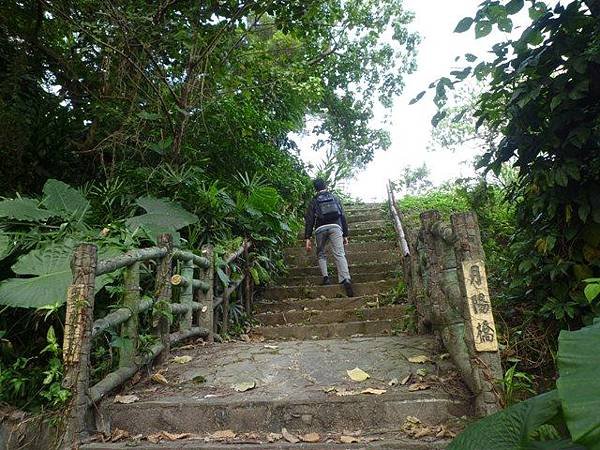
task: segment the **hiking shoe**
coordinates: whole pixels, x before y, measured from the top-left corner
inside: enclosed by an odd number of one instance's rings
[[[324,285],[330,285],[330,280],[328,276],[324,276],[321,284]]]
[[[348,297],[354,297],[354,293],[352,285],[350,280],[348,279],[347,279],[343,281],[342,284]]]

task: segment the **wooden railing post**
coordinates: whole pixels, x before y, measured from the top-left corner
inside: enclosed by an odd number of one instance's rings
[[[163,346],[163,351],[156,357],[156,363],[161,364],[168,359],[170,352],[170,333],[171,301],[171,281],[173,242],[171,234],[161,234],[158,238],[158,246],[166,249],[166,255],[158,261],[156,273],[155,296],[155,302],[153,312],[153,324],[155,328],[155,332]]]
[[[421,304],[417,306],[419,315],[421,317],[435,328],[439,329],[441,324],[440,315],[440,310],[441,306],[444,302],[444,294],[442,285],[443,255],[443,250],[433,234],[432,229],[433,225],[441,219],[441,215],[437,210],[423,212],[420,216],[422,226],[421,233],[423,248],[425,259],[425,273],[423,273],[424,286],[426,295],[424,300]]]
[[[131,310],[131,316],[121,327],[121,337],[128,339],[130,345],[121,348],[119,356],[119,367],[128,367],[135,363],[135,359],[139,343],[139,319],[138,315],[140,296],[139,276],[140,265],[138,261],[125,268],[124,279],[124,287],[123,306]]]
[[[228,333],[229,311],[229,299],[230,295],[229,291],[226,287],[223,293],[222,310],[222,322],[221,333],[226,334]]]
[[[247,246],[244,249],[244,285],[243,292],[244,304],[245,310],[247,315],[250,316],[252,312],[252,300],[251,277],[250,269],[249,250]]]
[[[214,314],[213,306],[214,286],[214,266],[213,247],[209,245],[203,247],[202,252],[202,256],[208,259],[210,263],[207,269],[201,271],[200,279],[206,282],[209,287],[206,292],[201,289],[197,289],[197,301],[200,305],[200,306],[197,312],[197,322],[199,327],[207,329],[209,333],[209,342],[213,342]]]
[[[65,415],[66,421],[65,431],[62,435],[62,441],[61,448],[77,448],[79,442],[85,435],[89,421],[89,390],[90,368],[91,333],[93,322],[94,296],[95,290],[95,275],[97,263],[97,246],[90,244],[81,244],[75,250],[71,263],[73,281],[68,290],[67,297],[65,328],[63,347],[64,375],[63,386],[71,391],[71,397],[67,406]]]
[[[192,325],[192,321],[193,313],[192,315],[193,292],[193,287],[194,265],[193,261],[191,260],[184,260],[182,265],[181,276],[189,282],[182,288],[180,296],[180,303],[190,307],[182,316],[179,323],[179,330],[184,331],[190,329]]]
[[[498,395],[496,383],[502,378],[502,370],[492,309],[485,270],[485,257],[476,215],[472,212],[452,214],[451,218],[452,228],[456,239],[454,247],[456,256],[458,277],[462,296],[463,314],[465,321],[465,339],[471,360],[472,375],[474,387],[476,414],[481,416],[488,415],[498,410],[500,406],[500,396]]]

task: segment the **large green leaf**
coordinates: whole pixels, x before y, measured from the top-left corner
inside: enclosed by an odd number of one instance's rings
[[[155,236],[161,233],[172,233],[188,225],[198,222],[198,217],[182,208],[181,206],[173,202],[167,200],[148,197],[144,197],[137,200],[137,204],[146,210],[146,214],[128,219],[126,222],[130,229],[145,228],[151,236]]]
[[[39,208],[39,203],[37,200],[26,198],[18,198],[14,199],[9,199],[0,201],[0,217],[5,217],[10,219],[14,219],[22,221],[33,221],[35,222],[44,221],[53,216],[53,214],[49,211]]]
[[[11,240],[6,234],[0,233],[0,260],[4,259],[5,257],[9,255],[12,249],[12,245]]]
[[[262,212],[274,212],[277,208],[281,201],[281,198],[278,193],[277,190],[271,187],[259,187],[252,190],[247,202],[254,208]]]
[[[83,217],[90,207],[89,201],[76,189],[61,181],[53,179],[49,179],[45,184],[43,189],[44,195],[43,203],[47,209],[55,213],[59,216],[65,219],[75,218],[79,218]]]
[[[550,392],[537,396],[475,422],[456,438],[452,442],[447,450],[504,450],[557,449],[582,449],[566,442],[551,442],[535,443],[531,441],[530,436],[541,426],[545,424],[560,414],[560,402],[557,390],[555,390]]]
[[[586,446],[588,450],[600,450],[600,351],[600,322],[595,322],[594,324],[577,331],[562,331],[559,338],[559,344],[558,363],[560,376],[557,385],[561,400],[565,419],[573,440]]]
[[[16,307],[33,308],[65,302],[67,290],[72,280],[70,265],[71,258],[75,245],[73,241],[68,241],[62,244],[56,244],[46,248],[33,250],[20,258],[12,267],[14,273],[27,277],[9,279],[0,283],[0,304]],[[110,281],[110,277],[105,275],[96,278],[96,290],[99,290]],[[113,252],[102,251],[101,256],[107,255]]]

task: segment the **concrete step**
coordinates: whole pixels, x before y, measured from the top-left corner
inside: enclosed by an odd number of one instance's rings
[[[427,336],[395,336],[313,341],[275,342],[233,342],[174,350],[174,356],[190,355],[191,359],[187,364],[168,363],[162,373],[169,384],[158,384],[147,378],[121,393],[135,395],[137,400],[129,404],[115,403],[113,398],[106,398],[96,410],[96,422],[112,428],[146,436],[152,432],[187,433],[206,435],[221,430],[232,430],[236,433],[279,433],[284,427],[294,433],[341,433],[347,430],[361,430],[365,433],[400,429],[407,416],[415,416],[425,423],[433,425],[445,423],[468,413],[468,395],[461,384],[451,387],[446,380],[455,378],[452,365],[435,355],[435,340]],[[428,390],[410,392],[409,383],[390,386],[388,382],[394,378],[401,380],[411,372],[415,378],[417,369],[427,370]],[[387,390],[381,395],[357,394],[349,396],[336,396],[334,388],[339,391],[361,391],[367,388],[378,388]],[[352,382],[346,372],[356,367],[363,369],[372,377],[362,382]],[[427,354],[434,362],[415,364],[409,362],[408,357]],[[240,393],[234,389],[242,382],[255,384],[253,388]]]
[[[449,445],[449,441],[438,440],[434,442],[414,440],[401,437],[403,433],[397,433],[398,437],[384,438],[377,435],[365,435],[361,433],[358,438],[360,442],[349,444],[341,444],[339,440],[341,433],[336,436],[322,435],[326,442],[314,443],[301,443],[294,444],[282,440],[278,442],[269,442],[267,435],[257,435],[257,433],[245,433],[226,442],[211,442],[210,434],[206,436],[206,443],[201,435],[196,435],[186,439],[168,442],[161,442],[157,444],[153,444],[145,440],[127,440],[120,442],[94,443],[81,446],[81,450],[114,450],[135,448],[137,450],[224,450],[230,449],[257,450],[297,450],[301,449],[336,450],[372,449],[377,450],[391,449],[404,450],[442,450]],[[251,436],[250,440],[247,436]]]
[[[395,236],[393,228],[389,227],[388,228],[382,229],[356,230],[351,233],[349,238],[350,242],[364,242],[387,241],[395,240]],[[298,235],[297,245],[303,247],[305,241],[303,235]],[[313,245],[314,243],[314,235],[313,237]]]
[[[338,310],[300,310],[257,314],[254,317],[261,326],[273,326],[293,324],[301,325],[341,323],[359,321],[370,321],[386,319],[399,319],[407,316],[407,309],[401,305],[385,306],[377,308],[344,309]]]
[[[368,251],[375,251],[388,250],[396,247],[396,241],[392,240],[388,240],[384,241],[379,241],[366,243],[364,242],[357,242],[351,241],[345,248],[347,254]],[[300,241],[297,246],[286,248],[284,252],[286,257],[303,256],[307,254],[304,246],[304,241]]]
[[[360,321],[340,323],[301,325],[271,326],[258,326],[252,329],[252,335],[261,336],[266,339],[283,340],[316,340],[338,338],[347,338],[355,336],[391,336],[395,330],[402,331],[406,323],[404,319],[384,319],[372,321]]]
[[[349,213],[346,210],[346,217],[349,224],[353,223],[370,221],[373,220],[382,220],[387,219],[389,215],[382,210],[375,209],[373,210],[360,210]]]
[[[368,235],[384,235],[387,233],[393,236],[393,226],[391,222],[387,220],[380,220],[374,221],[352,223],[348,225],[350,238],[351,240],[356,237]],[[303,240],[304,233],[302,230],[297,236],[299,240]]]
[[[276,300],[288,298],[317,298],[323,296],[328,298],[345,297],[346,295],[342,286],[337,284],[326,286],[288,286],[270,287],[265,290],[263,294],[263,298],[269,300]],[[388,280],[384,281],[359,283],[353,283],[353,287],[355,296],[361,296],[386,292],[396,284],[396,280]]]
[[[394,272],[400,269],[400,259],[399,261],[365,264],[350,264],[349,266],[352,277],[356,274],[378,273],[391,271]],[[321,273],[319,267],[311,264],[310,266],[289,267],[286,278],[317,277],[320,277]],[[337,280],[336,270],[332,261],[329,261],[329,274],[334,275],[333,279]]]
[[[352,268],[351,271],[352,281],[356,283],[360,282],[381,281],[395,278],[399,275],[393,271],[365,273],[353,273]],[[285,277],[278,281],[278,285],[294,285],[317,286],[321,284],[322,278],[320,274],[309,277],[304,276],[298,277]],[[337,282],[336,270],[330,270],[329,274],[332,285]]]
[[[355,252],[347,254],[346,258],[349,265],[378,263],[389,262],[395,262],[399,264],[402,258],[400,250],[394,248],[389,250]],[[286,258],[287,264],[292,267],[317,266],[317,258],[315,254],[305,255],[290,256]],[[333,261],[333,256],[328,253],[328,260]]]
[[[354,310],[358,308],[365,308],[378,303],[380,295],[368,295],[365,296],[349,298],[345,297],[337,298],[294,299],[281,300],[275,301],[261,301],[255,304],[255,313],[258,314],[270,312],[275,313],[279,312],[292,311],[313,310],[318,309],[322,311],[329,310]]]
[[[386,204],[384,203],[364,203],[360,204],[352,204],[344,205],[345,211],[349,214],[354,213],[357,211],[374,211],[372,210],[384,211]]]

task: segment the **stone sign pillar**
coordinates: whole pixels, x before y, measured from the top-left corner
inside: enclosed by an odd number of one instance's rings
[[[476,414],[482,416],[492,414],[500,408],[500,397],[496,381],[502,379],[502,371],[496,333],[484,264],[485,257],[481,241],[479,226],[476,215],[472,212],[452,214],[451,219],[452,227],[455,239],[454,248],[456,256],[460,289],[463,300],[463,310],[462,314],[465,321],[465,333],[464,338],[468,348],[471,361],[472,378],[475,401]]]

